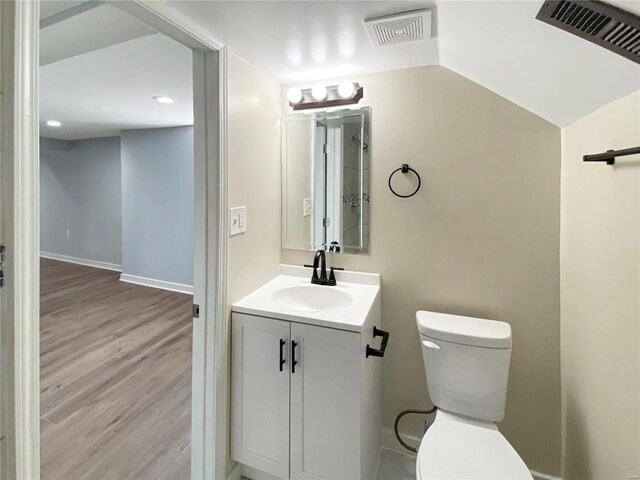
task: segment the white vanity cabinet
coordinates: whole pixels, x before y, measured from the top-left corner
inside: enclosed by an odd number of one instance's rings
[[[258,471],[254,479],[274,477],[283,479],[370,480],[375,478],[380,445],[380,370],[382,358],[366,356],[367,344],[379,349],[381,338],[373,338],[374,322],[379,327],[379,299],[358,332],[237,312],[232,312],[232,342],[231,457],[240,463]]]
[[[233,313],[232,330],[232,404],[231,408],[232,420],[232,457],[237,461],[282,478],[289,478],[289,419],[290,379],[287,348],[290,344],[290,326],[288,322],[241,314]],[[282,347],[283,363],[279,362]]]

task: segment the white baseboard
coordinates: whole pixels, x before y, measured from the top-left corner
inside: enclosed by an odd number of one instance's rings
[[[416,458],[416,453],[410,451],[405,448],[397,441],[393,429],[389,428],[384,428],[381,433],[381,447],[396,452],[396,453],[405,455]],[[562,480],[560,478],[530,470],[531,475],[533,476],[534,480]],[[402,437],[405,442],[413,446],[419,446],[421,439],[414,436],[403,434]]]
[[[193,286],[183,284],[164,281],[137,276],[126,274],[121,274],[120,281],[124,282],[172,291],[182,293],[193,294]]]
[[[40,251],[40,256],[44,258],[56,260],[71,263],[103,269],[121,272],[122,270],[122,266],[118,264],[86,259],[79,258],[66,255]]]
[[[383,428],[381,432],[381,447],[399,453],[414,457],[416,457],[416,453],[409,451],[400,444],[396,438],[393,429],[389,428]],[[402,434],[402,437],[405,442],[417,448],[420,445],[421,439],[410,435]]]
[[[227,478],[227,480],[241,480],[242,475],[241,468],[242,468],[241,464],[238,463],[237,462],[235,466],[230,473]]]

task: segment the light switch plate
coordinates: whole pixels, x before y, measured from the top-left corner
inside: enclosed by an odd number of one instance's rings
[[[245,233],[247,229],[247,225],[246,206],[230,208],[229,223],[230,221],[229,228],[230,236],[239,235],[237,234]]]
[[[312,205],[311,198],[306,198],[304,199],[303,200],[303,216],[306,217],[311,215]]]

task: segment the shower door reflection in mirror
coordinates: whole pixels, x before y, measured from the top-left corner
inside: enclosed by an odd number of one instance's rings
[[[322,249],[344,253],[369,253],[369,221],[370,107],[351,110],[284,115],[282,119],[282,245],[284,249],[313,250]]]

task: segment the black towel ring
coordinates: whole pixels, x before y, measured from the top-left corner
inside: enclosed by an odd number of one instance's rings
[[[414,196],[419,190],[421,186],[421,178],[417,171],[412,168],[407,164],[402,164],[401,167],[393,171],[389,177],[388,184],[389,188],[394,195],[401,198],[408,198]],[[411,170],[415,174],[418,180],[418,184],[416,189],[413,193],[406,195],[402,195],[397,193],[393,188],[391,183],[393,175],[398,172],[399,170],[403,173],[407,173]]]

